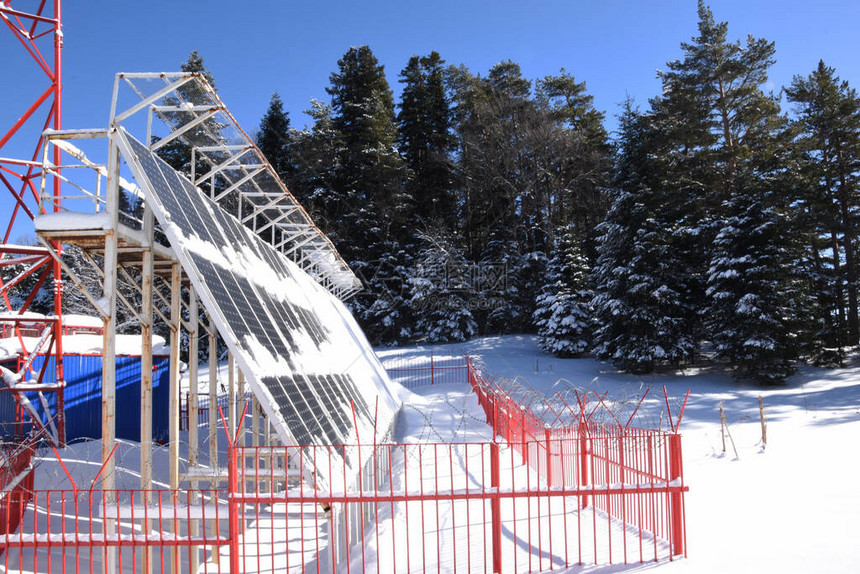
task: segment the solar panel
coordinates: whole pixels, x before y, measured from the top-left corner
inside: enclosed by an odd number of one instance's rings
[[[389,380],[367,341],[344,305],[291,261],[260,239],[124,130],[118,128],[116,141],[182,266],[247,378],[251,387],[284,443],[294,445],[349,445],[373,439],[374,433],[386,433],[392,427],[399,403],[389,390]],[[317,479],[340,485],[342,477],[339,469],[327,463],[314,469]],[[357,460],[358,449],[330,449],[345,456],[345,472],[356,473],[362,461]],[[313,464],[310,451],[306,462]]]

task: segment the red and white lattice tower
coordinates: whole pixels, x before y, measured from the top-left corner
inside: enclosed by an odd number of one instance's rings
[[[54,280],[54,319],[46,321],[43,342],[37,351],[56,355],[56,375],[51,384],[42,384],[45,373],[32,373],[32,380],[40,384],[27,390],[56,393],[56,406],[54,437],[60,444],[64,441],[62,342],[62,285],[60,265],[44,247],[14,245],[10,243],[16,222],[31,221],[46,211],[58,212],[61,187],[60,177],[53,177],[52,202],[40,201],[39,180],[42,176],[42,156],[45,143],[43,131],[49,129],[60,130],[62,123],[62,57],[63,37],[61,11],[61,0],[0,0],[0,27],[7,28],[15,39],[9,52],[1,55],[4,62],[20,63],[31,72],[19,76],[13,71],[23,69],[11,65],[0,71],[3,76],[3,90],[25,99],[21,109],[0,109],[0,193],[10,193],[13,199],[12,208],[0,216],[0,264],[21,266],[24,270],[4,283],[0,280],[0,310],[11,311],[21,315],[26,311],[45,282]],[[24,279],[32,276],[39,277],[24,303],[13,308],[8,292]],[[49,157],[55,166],[60,164],[60,150],[55,148]],[[42,82],[31,81],[35,72]],[[54,245],[54,253],[60,253],[60,245]],[[43,368],[48,368],[50,362],[46,360]]]

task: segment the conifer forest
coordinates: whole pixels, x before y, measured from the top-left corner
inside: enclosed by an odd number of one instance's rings
[[[480,73],[445,60],[439,52],[412,56],[401,71],[384,70],[368,45],[350,48],[333,66],[323,98],[309,102],[310,126],[293,126],[279,96],[274,94],[254,136],[268,160],[364,283],[365,290],[347,302],[373,344],[442,343],[502,333],[537,333],[545,350],[563,357],[592,355],[633,374],[719,362],[740,378],[764,384],[781,384],[801,362],[835,365],[860,338],[858,315],[858,225],[860,221],[860,97],[824,60],[813,70],[797,70],[790,85],[769,89],[768,75],[779,54],[773,42],[752,36],[740,39],[701,1],[697,24],[658,74],[663,90],[646,101],[627,101],[614,110],[596,110],[585,79],[566,69],[544,78],[525,78],[517,62],[503,61]],[[204,72],[203,60],[194,52],[182,68]],[[605,128],[607,113],[617,116],[617,132]],[[390,82],[398,82],[402,93],[396,102]]]

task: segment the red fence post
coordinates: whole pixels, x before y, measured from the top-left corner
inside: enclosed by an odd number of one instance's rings
[[[238,481],[237,474],[238,470],[237,447],[229,444],[228,449],[228,523],[230,572],[240,573],[239,564],[239,505],[235,499],[239,496]]]
[[[501,574],[502,561],[501,542],[501,522],[500,473],[500,461],[499,446],[494,437],[494,441],[490,444],[491,466],[491,486],[494,490],[491,502],[491,512],[493,559],[493,574]]]
[[[523,460],[525,465],[528,466],[529,464],[529,456],[527,439],[526,430],[526,425],[525,421],[526,417],[526,410],[524,406],[520,406],[521,419],[520,423],[522,451]]]
[[[672,555],[684,554],[684,529],[683,495],[681,489],[683,485],[683,469],[681,445],[681,436],[677,433],[668,436],[670,471],[670,478],[672,482],[678,482],[670,496],[671,535]]]
[[[579,478],[580,476],[579,485],[580,488],[590,485],[589,473],[588,452],[588,446],[587,429],[584,423],[580,422],[578,430],[580,435],[579,444],[579,459],[580,469]],[[589,498],[586,494],[581,497],[583,509],[589,505]]]
[[[434,358],[434,354],[433,350],[431,350],[430,361],[430,376],[431,380],[430,384],[435,386],[435,373]]]
[[[549,426],[545,426],[545,433],[546,455],[546,474],[547,486],[548,488],[552,486],[552,468],[551,455],[552,457],[551,444],[552,432]]]
[[[506,435],[506,440],[509,446],[513,444],[513,433],[512,435],[513,427],[513,409],[514,404],[510,397],[506,397],[505,406]]]

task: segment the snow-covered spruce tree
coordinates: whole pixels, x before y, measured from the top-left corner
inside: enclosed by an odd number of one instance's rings
[[[589,267],[576,238],[572,226],[568,226],[561,235],[561,241],[555,255],[549,262],[545,276],[546,280],[536,299],[536,308],[533,314],[533,319],[538,332],[541,347],[547,352],[562,357],[577,357],[589,350],[592,330],[591,303],[593,294],[588,288]]]
[[[398,149],[411,173],[406,188],[415,205],[415,219],[427,226],[438,226],[449,227],[456,222],[457,203],[453,190],[453,165],[451,154],[455,144],[451,129],[452,119],[449,99],[444,86],[444,59],[435,51],[424,57],[412,56],[407,65],[400,73],[400,81],[403,85],[402,97],[397,118],[398,130],[397,139]]]
[[[351,300],[347,303],[359,319],[370,342],[375,345],[386,345],[406,343],[413,337],[413,322],[409,298],[409,286],[407,282],[412,265],[412,257],[408,249],[389,241],[384,247],[382,255],[379,259],[372,262],[361,261],[353,265],[353,270],[361,277],[366,292],[362,297]]]
[[[469,306],[472,300],[471,281],[472,267],[458,247],[447,238],[432,238],[425,235],[423,249],[417,258],[408,278],[411,296],[409,301],[414,320],[414,336],[417,340],[428,343],[444,343],[465,341],[477,335],[478,327]]]
[[[386,278],[372,270],[381,263],[387,269],[409,264],[399,253],[410,241],[413,231],[408,225],[411,220],[412,202],[405,192],[406,169],[395,147],[396,129],[393,96],[382,66],[367,46],[351,47],[338,62],[338,70],[330,75],[331,86],[327,90],[332,99],[331,129],[337,133],[337,166],[334,170],[331,189],[319,197],[335,245],[348,263],[366,278],[377,276],[381,282],[366,284],[364,291],[351,300],[350,304],[362,327],[379,334],[378,343],[391,342],[382,335],[400,333],[399,326],[384,324],[393,318],[386,306],[406,304],[392,295],[388,279],[399,281],[396,275]],[[386,262],[393,259],[397,263],[389,266]],[[372,324],[381,319],[383,324]]]
[[[476,268],[474,286],[480,295],[475,312],[485,333],[493,334],[535,332],[532,316],[535,308],[535,294],[542,286],[547,264],[547,257],[543,251],[531,251],[519,254],[515,240],[504,241],[495,239],[490,241],[488,247]]]
[[[793,147],[798,157],[796,162],[804,224],[811,231],[808,235],[811,265],[810,274],[816,284],[822,338],[826,346],[856,345],[860,339],[860,317],[858,313],[858,238],[859,234],[857,214],[860,207],[860,180],[857,175],[860,158],[860,99],[855,89],[836,75],[835,69],[820,61],[816,69],[807,76],[795,76],[790,87],[786,88],[787,99],[794,104],[797,117],[794,123],[798,136]]]
[[[651,187],[653,165],[649,153],[654,135],[649,117],[634,110],[629,101],[620,119],[621,135],[616,170],[617,189],[612,192],[613,201],[605,220],[598,226],[597,261],[592,277],[595,293],[592,303],[596,319],[595,352],[601,360],[610,360],[624,370],[637,373],[649,372],[660,363],[678,364],[691,358],[697,350],[697,341],[692,327],[696,311],[690,295],[693,280],[684,256],[687,250],[679,247],[689,240],[682,220],[676,219],[669,208],[677,195]]]
[[[690,336],[687,327],[691,312],[684,289],[687,280],[686,273],[673,245],[673,236],[646,206],[660,204],[656,194],[646,187],[633,191],[618,190],[606,220],[598,226],[598,260],[594,271],[595,295],[592,303],[597,321],[595,336],[595,352],[599,359],[610,360],[624,370],[635,373],[648,373],[661,363],[678,364],[689,359],[697,350],[697,341]]]
[[[284,110],[283,102],[278,94],[274,93],[271,98],[269,106],[261,120],[259,128],[255,138],[255,142],[281,179],[289,185],[295,170],[292,155],[292,132],[290,128],[290,121],[288,113]]]
[[[768,194],[738,194],[726,204],[728,215],[715,240],[708,277],[707,294],[711,298],[706,319],[711,329],[718,356],[728,361],[737,377],[751,379],[764,384],[780,384],[795,371],[793,362],[798,356],[801,338],[798,333],[798,317],[805,311],[804,294],[800,274],[797,270],[792,234],[787,224],[787,218],[775,208],[766,204]]]

